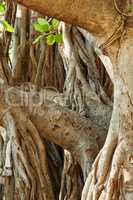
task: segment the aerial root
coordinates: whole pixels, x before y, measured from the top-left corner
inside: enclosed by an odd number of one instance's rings
[[[0,147],[2,150],[2,158],[0,158],[1,177],[12,177],[17,181],[17,185],[15,185],[15,193],[20,197],[24,196],[24,199],[32,199],[47,200],[54,199],[53,191],[48,188],[52,188],[48,170],[47,158],[46,157],[45,147],[39,133],[34,125],[30,119],[21,111],[16,110],[11,113],[6,113],[3,119],[2,124],[0,128],[0,138],[1,140]]]
[[[122,183],[122,187],[123,189],[125,185],[126,194],[127,196],[127,190],[130,194],[132,191],[128,189],[132,183],[133,168],[132,163],[132,158],[133,154],[132,152],[133,146],[132,141],[129,137],[125,138],[119,142],[113,151],[112,154],[104,154],[105,150],[107,150],[107,148],[103,147],[103,148],[97,157],[97,158],[93,165],[92,170],[87,179],[83,190],[82,196],[82,200],[116,200],[120,199],[120,196],[123,196],[123,193],[121,191],[121,185]],[[106,158],[104,157],[104,163],[103,160],[103,153]],[[108,164],[105,161],[111,161]],[[111,159],[110,160],[109,156],[112,155]],[[104,172],[103,168],[104,170],[106,166],[106,170]],[[125,198],[123,197],[122,197],[123,200]],[[123,177],[123,179],[120,178]]]

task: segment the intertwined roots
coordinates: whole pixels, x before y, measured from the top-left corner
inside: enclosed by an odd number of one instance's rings
[[[15,194],[26,199],[54,199],[53,194],[51,190],[51,184],[48,171],[48,167],[47,165],[45,147],[39,134],[36,128],[28,116],[26,116],[21,110],[17,109],[13,113],[7,112],[4,116],[2,122],[2,126],[0,126],[0,137],[1,141],[0,146],[1,151],[0,164],[1,176],[5,177],[9,177],[9,179],[12,175],[15,181],[15,186],[12,182],[12,188],[14,188],[13,193],[15,189]],[[10,194],[6,193],[5,196],[8,200]],[[9,185],[6,185],[6,191],[10,191],[8,189]],[[49,188],[49,191],[46,190]]]
[[[128,200],[132,199],[133,191],[133,186],[132,188],[133,180],[133,142],[132,137],[124,137],[126,138],[122,138],[118,143],[117,141],[119,140],[112,141],[107,146],[105,142],[105,144],[103,148],[100,152],[95,161],[93,165],[92,170],[90,174],[87,179],[83,192],[82,196],[82,200],[123,200],[128,199]]]

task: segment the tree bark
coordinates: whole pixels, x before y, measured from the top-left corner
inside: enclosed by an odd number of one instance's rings
[[[26,1],[22,1],[22,3],[29,7],[36,8],[45,14],[49,14],[56,17],[68,22],[67,17],[70,23],[74,23],[75,20],[78,25],[83,27],[92,32],[99,39],[103,38],[105,42],[107,36],[106,32],[114,32],[114,38],[112,38],[111,44],[118,40],[120,37],[120,48],[116,44],[111,48],[109,50],[109,54],[111,57],[113,63],[114,69],[112,68],[110,74],[114,84],[114,104],[112,117],[108,134],[105,144],[95,161],[91,172],[86,182],[83,192],[82,196],[82,200],[95,200],[99,199],[112,200],[121,200],[125,199],[128,200],[132,199],[133,176],[132,155],[133,142],[132,141],[133,134],[132,125],[133,119],[132,115],[133,105],[133,86],[132,82],[133,78],[133,62],[131,53],[133,49],[131,45],[133,36],[132,28],[132,21],[127,17],[123,21],[123,18],[127,15],[120,13],[113,2],[107,1],[93,1],[90,9],[90,1],[85,1],[85,4],[81,3],[80,1],[76,2],[78,6],[74,8],[74,12],[71,11],[70,4],[73,9],[73,4],[71,1],[70,3],[64,1],[60,2],[59,0],[57,3],[57,8],[61,6],[57,13],[56,5],[50,12],[49,5],[52,6],[52,1],[49,3],[43,4],[41,9],[36,5],[36,1],[31,5],[26,3]],[[121,16],[120,25],[116,30],[116,32],[112,31],[113,30],[112,25],[117,21],[117,26],[119,22],[113,18],[116,17],[116,9]],[[105,47],[110,46],[110,43],[104,43]],[[123,11],[127,2],[126,3],[122,3],[123,7]],[[98,7],[103,11],[99,13]],[[68,4],[68,9],[64,10]],[[80,17],[75,13],[80,13]],[[98,30],[100,33],[96,34]],[[100,4],[104,2],[104,5]],[[97,10],[99,15],[98,17]]]
[[[18,0],[18,4],[19,3],[27,7],[37,11],[45,15],[54,17],[71,24],[80,26],[92,33],[96,36],[101,38],[102,37],[106,37],[113,26],[113,30],[114,28],[115,22],[117,21],[117,17],[116,12],[113,1],[111,0],[105,1],[107,0],[98,0],[100,1],[94,0],[84,0],[84,2],[81,0],[73,0],[75,1],[69,0],[61,0],[63,1],[57,0],[55,4],[54,0]]]
[[[88,167],[90,168],[93,162],[101,147],[102,147],[106,137],[106,129],[102,128],[97,125],[92,121],[81,116],[77,113],[54,103],[51,99],[56,94],[51,91],[46,89],[38,91],[34,88],[34,92],[29,86],[29,91],[24,92],[22,85],[21,87],[7,87],[2,97],[4,104],[1,108],[1,112],[4,113],[9,109],[14,117],[18,123],[23,121],[23,119],[19,113],[24,112],[27,117],[33,122],[42,137],[46,138],[55,143],[59,145],[64,149],[66,149],[71,152],[76,159],[79,162],[84,172],[86,163],[88,163]],[[35,102],[33,101],[35,97]]]
[[[133,125],[132,127],[133,119],[132,113],[133,109],[133,86],[132,82],[133,78],[133,64],[132,53],[133,49],[132,45],[130,45],[133,41],[133,33],[132,28],[128,27],[125,29],[125,33],[121,39],[121,45],[117,59],[115,71],[114,72],[114,101],[113,112],[107,137],[106,141],[102,149],[94,163],[92,170],[89,176],[83,191],[82,200],[90,200],[95,199],[103,200],[101,199],[110,200],[131,200],[133,193],[133,172],[132,159],[133,137]]]
[[[95,200],[100,199],[111,200],[132,199],[132,187],[133,183],[132,176],[133,172],[132,161],[132,150],[133,146],[132,139],[132,126],[133,92],[132,81],[133,77],[132,58],[132,54],[133,48],[128,45],[132,42],[133,33],[131,28],[133,22],[128,19],[123,18],[125,15],[119,12],[113,1],[98,0],[73,1],[57,0],[56,4],[53,0],[48,1],[34,0],[27,1],[25,0],[18,0],[18,2],[29,8],[33,8],[45,15],[52,16],[64,21],[81,26],[92,32],[98,39],[101,44],[103,49],[108,47],[113,44],[111,48],[107,49],[112,59],[114,66],[114,70],[112,65],[108,72],[113,81],[115,90],[114,97],[114,107],[108,135],[104,146],[95,161],[91,172],[86,182],[83,192],[82,200]],[[7,107],[5,100],[1,99],[0,109],[1,111],[1,129],[0,133],[3,140],[1,146],[2,152],[5,157],[2,161],[2,170],[3,176],[11,176],[12,171],[11,154],[13,155],[14,177],[19,177],[19,188],[15,188],[13,180],[7,177],[5,183],[7,187],[6,194],[9,200],[9,191],[12,190],[12,195],[11,199],[13,199],[13,192],[14,188],[19,191],[19,195],[22,199],[24,191],[27,199],[46,199],[48,200],[55,199],[54,196],[48,168],[46,160],[46,154],[42,138],[47,138],[57,144],[70,151],[82,167],[82,171],[85,172],[90,168],[105,139],[105,132],[92,121],[85,119],[74,112],[48,101],[43,102],[43,105],[35,106],[39,92],[35,90],[27,93],[27,88],[22,91],[18,88],[14,91],[14,99],[11,94],[11,100],[21,104],[19,94],[23,93],[26,97],[26,102],[23,102],[25,106],[12,106]],[[88,84],[82,73],[77,61],[77,55],[72,48],[72,59],[76,65],[77,81],[82,80],[81,85]],[[35,91],[35,101],[27,105],[27,98],[32,97]],[[77,200],[74,190],[77,191],[76,186],[71,194],[69,200],[74,197]],[[39,77],[43,68],[41,59],[40,59]],[[107,61],[107,58],[99,55],[101,60]],[[117,40],[120,38],[121,46],[118,46]],[[88,86],[86,92],[92,92]],[[73,183],[75,179],[75,173],[72,179]],[[125,6],[124,0],[120,5]],[[6,139],[2,131],[5,131]],[[24,188],[22,193],[20,188]],[[77,82],[74,83],[77,88]],[[76,30],[72,32],[76,34]],[[107,66],[105,61],[105,68]]]

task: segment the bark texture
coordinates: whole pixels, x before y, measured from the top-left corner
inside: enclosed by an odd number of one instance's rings
[[[96,35],[100,37],[105,37],[106,34],[107,36],[109,32],[115,24],[117,11],[115,10],[113,1],[109,0],[108,1],[104,0],[98,0],[100,1],[94,0],[95,1],[89,0],[85,0],[84,2],[81,0],[68,0],[62,0],[64,1],[57,0],[55,4],[55,0],[42,0],[28,0],[30,1],[22,0],[18,0],[18,4],[19,3],[29,8],[31,8],[40,12],[44,15],[51,16],[53,16],[61,20],[71,24],[80,26],[86,29]]]
[[[79,200],[81,197],[81,192],[85,181],[91,168],[93,162],[105,140],[112,110],[111,101],[104,90],[104,81],[98,76],[98,72],[93,45],[93,38],[88,40],[81,30],[75,27],[61,23],[60,28],[65,42],[59,45],[47,46],[42,39],[38,44],[34,45],[32,43],[35,37],[35,32],[33,29],[32,24],[40,15],[23,7],[14,5],[12,8],[8,1],[7,18],[12,14],[9,11],[13,10],[16,15],[15,28],[11,43],[11,35],[5,34],[1,40],[1,72],[1,88],[0,93],[1,97],[0,106],[1,114],[0,123],[1,127],[0,132],[0,147],[1,153],[0,166],[2,190],[4,185],[4,195],[6,199],[45,199],[49,200],[54,199],[58,199],[62,200],[67,199],[72,199]],[[9,39],[9,43],[7,49],[11,46],[12,52],[10,56],[8,49],[6,56],[4,49],[5,41]],[[102,65],[102,71],[105,71]],[[101,116],[104,111],[104,117]],[[41,88],[47,87],[46,90]]]
[[[132,199],[132,191],[133,183],[132,176],[133,172],[132,159],[132,129],[133,89],[132,84],[133,74],[132,65],[133,61],[132,56],[133,47],[131,45],[133,36],[132,23],[132,15],[128,9],[132,1],[121,1],[120,3],[115,1],[95,0],[76,1],[57,0],[56,4],[53,0],[48,1],[32,0],[19,0],[18,2],[29,8],[35,9],[45,15],[52,16],[70,23],[78,25],[92,32],[98,39],[98,44],[90,34],[79,28],[72,27],[61,22],[61,29],[65,43],[59,46],[59,54],[56,54],[53,47],[46,47],[42,41],[36,46],[31,45],[33,40],[32,35],[34,32],[31,27],[27,29],[31,20],[29,11],[25,8],[21,8],[22,16],[17,21],[16,26],[20,32],[14,39],[14,43],[20,46],[17,49],[21,52],[17,55],[16,46],[14,49],[14,69],[12,71],[8,64],[8,58],[7,51],[4,52],[2,48],[0,54],[2,75],[8,84],[17,85],[25,81],[35,82],[35,86],[30,84],[20,87],[14,87],[2,86],[0,109],[1,113],[0,122],[0,148],[1,152],[0,167],[2,180],[5,185],[5,198],[11,200],[15,198],[26,199],[43,199],[52,200],[60,198],[60,200],[80,200],[77,190],[79,182],[82,189],[83,180],[80,167],[82,168],[85,184],[82,195],[82,200],[117,200]],[[93,107],[103,108],[104,113],[111,112],[112,103],[102,86],[102,82],[99,78],[94,53],[102,61],[114,85],[114,99],[113,112],[106,141],[102,149],[105,138],[107,125],[103,124],[99,118],[103,115],[98,115],[89,107]],[[40,98],[44,100],[44,94],[47,92],[39,88],[47,85],[56,87],[65,93],[65,99],[61,99],[57,91],[54,94],[50,92],[46,99],[39,104]],[[58,178],[58,173],[54,174],[50,169],[54,168],[52,165],[55,154],[62,172],[62,182]],[[53,142],[68,150],[64,152],[64,167],[62,164],[62,151],[58,149],[55,145],[49,144],[51,151],[48,148],[48,142],[44,139],[48,139]],[[8,42],[6,50],[10,47],[11,35],[6,35]],[[62,72],[60,82],[55,74],[55,72]],[[14,16],[9,16],[9,10],[15,8],[9,6],[7,14],[10,18]],[[59,190],[58,195],[54,189],[54,185],[58,185],[57,190]],[[97,154],[97,157],[90,172],[92,164]],[[59,61],[59,65],[54,61],[56,57]],[[5,45],[5,41],[0,43],[1,47]],[[112,65],[107,55],[110,55]],[[27,102],[32,99],[32,105]],[[58,103],[68,108],[63,108]],[[108,54],[103,55],[104,50]],[[17,26],[19,22],[21,27]],[[87,99],[83,97],[88,95]],[[52,158],[47,161],[48,157]],[[60,66],[64,65],[64,69]]]

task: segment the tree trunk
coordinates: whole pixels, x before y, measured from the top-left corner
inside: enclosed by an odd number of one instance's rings
[[[112,118],[110,124],[108,135],[105,143],[96,160],[94,164],[91,172],[86,183],[82,196],[82,200],[86,200],[97,199],[115,200],[119,199],[121,200],[125,199],[128,200],[132,199],[133,194],[132,192],[133,182],[132,173],[133,175],[132,156],[133,141],[132,139],[133,129],[132,125],[133,119],[132,113],[133,105],[133,87],[132,83],[133,73],[133,63],[132,54],[133,48],[130,44],[132,43],[133,34],[132,29],[128,27],[124,35],[121,40],[121,46],[119,51],[117,63],[115,63],[116,68],[114,70],[114,102]]]
[[[39,17],[37,13],[32,13],[25,8],[19,6],[15,23],[15,33],[13,37],[13,54],[11,54],[11,68],[9,64],[10,57],[7,50],[7,55],[4,54],[4,40],[1,41],[1,70],[3,74],[1,72],[1,99],[0,104],[1,118],[0,137],[1,141],[0,145],[1,155],[0,164],[1,176],[3,180],[4,190],[4,195],[6,199],[40,199],[55,200],[60,198],[60,200],[69,199],[79,200],[81,197],[81,192],[84,184],[94,160],[105,140],[111,114],[111,107],[110,100],[106,102],[108,98],[102,87],[98,78],[98,74],[92,44],[87,41],[79,30],[75,27],[68,26],[62,23],[61,27],[64,40],[64,44],[48,47],[43,40],[34,46],[32,43],[35,33],[30,25],[30,21],[33,23],[35,17]],[[66,52],[66,45],[70,49],[69,56]],[[6,34],[6,38],[10,40],[11,35]],[[106,113],[103,119],[101,117],[102,112]],[[63,148],[68,150],[67,154],[63,152]],[[48,89],[40,89],[46,86]],[[56,145],[61,145],[62,149]],[[66,107],[65,109],[58,104]],[[105,98],[105,102],[101,100]]]
[[[9,66],[8,55],[11,39],[11,35],[7,33],[8,44],[5,52],[3,49],[5,43],[4,39],[0,44],[2,48],[0,53],[2,77],[9,86],[2,85],[0,107],[1,114],[0,119],[1,124],[0,129],[0,148],[1,152],[0,165],[0,170],[5,188],[5,198],[10,200],[15,199],[40,199],[55,200],[59,198],[61,200],[80,200],[80,195],[78,189],[79,184],[81,192],[85,180],[86,181],[82,195],[82,200],[103,200],[132,199],[132,189],[133,185],[132,174],[132,125],[133,93],[132,80],[133,76],[132,63],[133,63],[132,54],[133,47],[131,46],[133,33],[131,26],[130,15],[123,12],[118,8],[115,1],[95,1],[87,0],[83,3],[82,1],[76,1],[72,2],[64,1],[60,2],[32,0],[28,1],[24,0],[19,0],[18,2],[28,7],[37,10],[46,15],[56,17],[67,22],[79,25],[94,33],[97,37],[102,49],[106,51],[112,60],[113,66],[107,56],[103,55],[93,37],[84,30],[66,25],[62,22],[60,27],[63,35],[64,44],[59,45],[59,51],[55,47],[46,47],[42,41],[38,44],[34,46],[32,44],[34,32],[30,26],[30,21],[33,22],[32,14],[26,8],[20,8],[22,12],[20,19],[15,22],[20,24],[19,31],[14,43],[18,45],[17,49],[19,53],[15,50],[13,55],[14,71]],[[99,76],[99,68],[96,64],[96,53],[105,66],[114,85],[114,99],[113,112],[106,141],[103,147],[110,119],[112,103],[105,91]],[[47,139],[65,149],[65,153],[58,147],[44,139]],[[117,5],[121,8],[126,9],[127,4],[123,2]],[[6,17],[10,19],[9,10],[17,7],[8,7]],[[40,88],[45,86],[49,86],[46,91]],[[21,84],[28,81],[35,84],[34,86],[29,83]],[[58,90],[64,93],[59,95]],[[53,92],[50,87],[55,87]],[[91,170],[92,163],[96,159]],[[99,8],[103,11],[99,13]],[[15,87],[10,87],[11,83]]]

